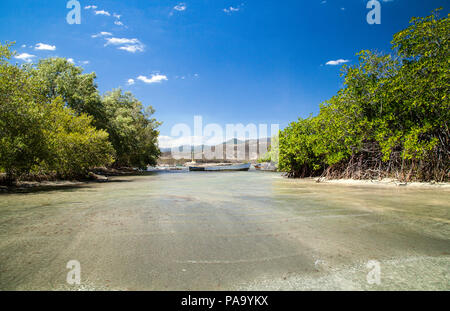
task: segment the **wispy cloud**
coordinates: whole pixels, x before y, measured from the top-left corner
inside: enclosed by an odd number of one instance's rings
[[[174,76],[175,81],[176,80],[180,79],[182,80],[191,79],[195,79],[199,78],[199,74],[197,73],[193,74],[190,74],[179,76],[178,75]]]
[[[135,80],[133,79],[128,79],[127,84],[130,85],[134,85],[135,84]]]
[[[227,13],[231,13],[240,11],[244,5],[244,3],[239,4],[241,5],[235,6],[236,7],[231,6],[227,8],[223,9],[223,12]]]
[[[127,38],[117,38],[114,37],[110,38],[106,38],[106,42],[105,46],[112,45],[118,46],[118,49],[126,51],[131,53],[142,52],[144,51],[145,47],[145,45],[137,39],[135,38],[131,39]]]
[[[132,44],[137,44],[141,42],[137,39],[121,38],[117,38],[113,37],[111,38],[106,38],[107,43],[104,45],[115,45]]]
[[[236,12],[240,10],[240,8],[235,8],[231,6],[228,8],[223,9],[223,11],[227,13]]]
[[[184,11],[188,8],[187,7],[186,3],[180,3],[176,5],[173,9],[177,11]]]
[[[97,34],[92,35],[91,37],[94,38],[105,36],[112,36],[112,33],[103,31],[104,32],[101,32]]]
[[[141,52],[145,51],[144,50],[143,46],[139,45],[126,45],[128,46],[124,46],[118,47],[118,49],[126,51],[132,53]]]
[[[111,16],[111,15],[108,11],[102,10],[97,10],[99,11],[95,11],[95,15],[100,15]]]
[[[181,12],[186,10],[187,8],[187,4],[182,2],[180,3],[179,3],[173,7],[169,14],[169,16],[173,16],[175,11]]]
[[[168,80],[167,76],[159,74],[151,74],[153,75],[149,78],[145,76],[142,75],[137,78],[139,80],[147,84],[160,83],[163,81],[167,81]]]
[[[54,46],[47,44],[42,43],[38,43],[37,45],[36,43],[35,50],[45,50],[52,51],[56,50],[56,46]]]
[[[122,16],[116,13],[113,14],[113,15],[116,20],[114,22],[115,25],[120,26],[124,26],[124,24],[121,20],[120,22],[121,17]]]
[[[331,60],[326,63],[326,65],[329,65],[334,66],[343,64],[349,62],[349,60],[339,59],[337,60]]]
[[[26,53],[21,53],[21,54],[14,56],[14,58],[27,62],[31,62],[33,58],[37,57],[34,55],[33,55]]]
[[[114,24],[118,26],[125,26],[123,22],[120,21],[122,15],[119,14],[115,12],[111,14],[109,11],[102,9],[97,10],[98,7],[97,6],[89,5],[90,6],[86,6],[85,9],[93,9],[96,16],[97,15],[101,15],[111,17],[111,16],[115,18]]]

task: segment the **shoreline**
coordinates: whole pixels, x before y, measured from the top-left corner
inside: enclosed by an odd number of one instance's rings
[[[109,182],[109,177],[117,177],[140,176],[150,175],[154,172],[145,171],[141,171],[130,168],[115,169],[111,168],[96,168],[87,174],[87,176],[83,178],[63,179],[56,179],[50,176],[45,176],[46,180],[31,179],[27,180],[16,180],[13,185],[7,185],[0,182],[0,194],[17,193],[26,193],[36,191],[47,191],[74,187],[78,187],[94,183],[102,183]]]
[[[435,181],[427,182],[421,182],[417,181],[411,182],[404,182],[396,179],[388,178],[377,180],[366,179],[362,180],[350,179],[331,179],[309,178],[303,178],[306,180],[308,179],[313,180],[318,183],[331,184],[336,184],[348,186],[372,186],[393,187],[416,188],[421,188],[444,189],[450,189],[450,182],[433,182]]]
[[[152,175],[156,172],[163,172],[171,170],[164,170],[142,171],[127,169],[99,169],[89,174],[89,178],[66,180],[62,179],[56,180],[45,180],[41,181],[35,180],[30,180],[18,181],[11,187],[0,183],[0,194],[17,193],[24,193],[36,191],[47,191],[75,187],[79,187],[94,183],[101,183],[114,182],[108,177],[118,177],[141,176]],[[391,188],[396,187],[408,189],[450,189],[450,182],[403,182],[397,179],[387,178],[379,180],[374,180],[366,179],[362,180],[350,179],[328,179],[315,177],[295,178],[290,178],[283,176],[283,172],[279,172],[281,178],[288,180],[302,182],[313,182],[319,184],[350,186],[365,186]]]
[[[48,191],[56,189],[61,189],[82,186],[92,182],[98,182],[94,180],[79,181],[73,180],[55,180],[53,181],[29,181],[17,182],[15,185],[11,186],[0,185],[0,195],[3,194],[26,193],[36,191]]]

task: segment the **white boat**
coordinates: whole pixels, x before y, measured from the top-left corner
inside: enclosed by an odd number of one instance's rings
[[[246,164],[230,165],[224,165],[204,166],[190,166],[189,169],[191,171],[248,171],[252,165],[249,163]]]

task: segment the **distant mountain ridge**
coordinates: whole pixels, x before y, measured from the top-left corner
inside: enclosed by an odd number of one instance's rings
[[[221,145],[225,145],[229,143],[232,143],[236,145],[239,145],[244,143],[253,144],[257,143],[261,141],[267,141],[270,146],[271,138],[251,139],[245,140],[245,141],[235,138],[217,145],[206,145],[206,144],[194,146],[195,150],[197,150],[197,148],[203,147],[213,147]],[[160,148],[161,152],[163,153],[172,151],[173,148],[177,148],[181,149],[183,147],[187,148],[191,147],[192,149],[192,145],[185,144],[187,145],[181,145],[173,147],[168,147]]]
[[[234,152],[237,157],[241,159],[248,159],[246,160],[257,158],[265,154],[265,153],[269,148],[271,144],[271,139],[269,136],[268,138],[256,139],[248,139],[244,141],[236,138],[226,141],[220,144],[214,145],[205,145],[205,144],[196,146],[188,145],[182,145],[174,147],[180,151],[184,150],[185,151],[191,149],[192,152],[198,156],[199,153],[203,153],[205,149],[210,148],[210,150],[214,151],[218,148],[223,148],[223,156],[226,161],[226,145],[234,145]],[[171,158],[171,155],[173,148],[160,148],[162,154],[161,158]],[[250,150],[256,150],[256,154],[254,151],[251,155]],[[241,154],[242,150],[245,150],[245,155]],[[261,154],[260,150],[265,151]]]

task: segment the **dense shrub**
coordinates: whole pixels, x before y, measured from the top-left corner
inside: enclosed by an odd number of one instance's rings
[[[151,106],[144,111],[142,104],[129,93],[122,94],[121,90],[116,90],[101,97],[94,82],[95,74],[83,74],[83,70],[64,59],[56,58],[41,60],[36,65],[28,64],[21,66],[11,64],[9,60],[15,54],[11,50],[11,44],[0,45],[0,173],[6,173],[6,180],[10,182],[23,175],[50,174],[65,178],[85,176],[90,168],[111,165],[144,167],[149,164],[155,164],[159,153],[157,142],[159,123],[150,116],[155,112]]]
[[[321,175],[336,178],[380,178],[389,176],[407,180],[448,180],[450,167],[450,141],[449,122],[450,118],[449,95],[450,76],[449,63],[449,17],[438,19],[439,10],[424,18],[414,18],[408,28],[394,35],[392,55],[383,55],[367,51],[359,52],[359,63],[355,66],[343,68],[344,86],[333,98],[321,105],[319,115],[293,123],[280,133],[280,161],[279,168],[293,177],[317,176]]]

